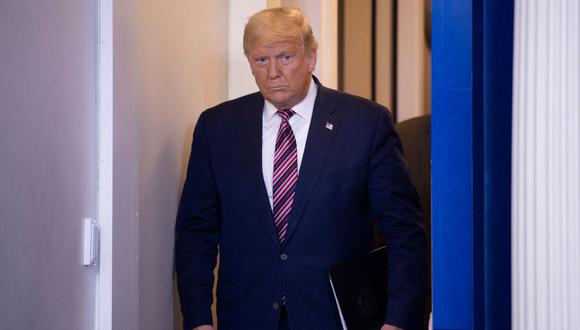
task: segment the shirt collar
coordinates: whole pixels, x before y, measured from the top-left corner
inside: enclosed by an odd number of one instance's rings
[[[306,97],[299,103],[292,107],[292,110],[300,117],[304,119],[311,119],[318,88],[317,85],[311,77],[309,88]],[[276,114],[278,110],[273,104],[266,100],[265,101],[264,108],[264,112],[268,120],[272,119],[272,117]]]

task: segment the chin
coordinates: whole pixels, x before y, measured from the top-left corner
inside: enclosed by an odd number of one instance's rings
[[[287,106],[289,104],[289,100],[286,98],[271,98],[271,97],[267,100],[271,103],[277,107],[280,105],[283,105],[283,108]]]

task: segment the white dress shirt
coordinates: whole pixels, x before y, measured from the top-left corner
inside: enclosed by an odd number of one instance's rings
[[[275,144],[279,128],[282,121],[281,117],[276,114],[278,110],[274,105],[267,101],[265,101],[262,120],[262,166],[263,176],[271,208],[273,208],[273,161],[275,153]],[[289,123],[292,128],[296,140],[297,150],[297,160],[298,172],[300,168],[303,156],[317,92],[317,84],[311,79],[307,95],[303,100],[291,109],[296,113],[290,118]]]

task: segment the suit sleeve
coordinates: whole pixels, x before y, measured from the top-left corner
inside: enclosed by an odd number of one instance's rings
[[[382,234],[385,238],[388,258],[388,306],[384,322],[406,329],[413,329],[421,317],[425,302],[426,251],[426,237],[422,222],[421,209],[417,194],[411,182],[402,153],[401,143],[395,130],[389,113],[386,109],[380,113],[377,122],[374,145],[371,160],[371,166],[368,193],[374,216],[378,219]]]
[[[210,156],[205,130],[205,117],[202,113],[195,128],[186,178],[182,194],[176,222],[175,255],[175,263],[178,288],[185,330],[204,324],[212,324],[211,308],[213,297],[212,291],[214,280],[213,271],[216,265],[217,249],[221,228],[221,219],[219,198],[211,165]]]

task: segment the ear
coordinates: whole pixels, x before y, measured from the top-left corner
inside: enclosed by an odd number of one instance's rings
[[[315,50],[311,50],[307,56],[308,64],[308,69],[310,73],[314,72],[317,60],[317,51]]]

